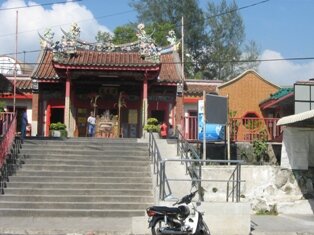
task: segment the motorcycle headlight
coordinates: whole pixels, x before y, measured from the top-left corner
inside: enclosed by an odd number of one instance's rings
[[[190,212],[190,210],[188,206],[181,205],[183,206],[179,206],[178,208],[180,212],[180,216],[184,218],[187,218],[185,217],[189,216]]]

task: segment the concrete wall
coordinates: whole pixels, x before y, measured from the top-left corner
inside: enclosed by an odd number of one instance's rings
[[[314,195],[313,187],[314,173],[314,168],[310,171],[294,171],[281,168],[277,166],[242,166],[241,173],[242,178],[245,182],[241,183],[241,202],[249,202],[252,206],[252,213],[259,210],[269,210],[275,205],[280,213],[281,204],[282,205],[304,199],[304,195]],[[204,199],[206,201],[217,202],[222,202],[226,201],[226,192],[227,187],[226,182],[204,182],[202,185],[205,190]],[[224,180],[229,178],[235,166],[208,166],[203,168],[203,179],[208,180]],[[313,212],[312,208],[308,210],[302,212],[312,214]]]
[[[207,202],[201,204],[200,211],[205,211],[204,219],[212,235],[232,235],[241,234],[246,235],[250,234],[250,223],[251,219],[250,214],[250,203],[212,203]]]

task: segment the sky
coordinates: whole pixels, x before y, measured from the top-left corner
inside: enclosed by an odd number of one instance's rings
[[[313,26],[314,18],[314,0],[236,0],[239,8],[245,7],[239,11],[244,23],[246,36],[246,42],[252,40],[256,42],[260,50],[260,60],[279,60],[261,62],[257,71],[263,78],[279,86],[293,86],[294,82],[314,78],[314,59],[281,60],[291,58],[314,58],[314,30]],[[78,23],[81,30],[81,39],[87,41],[94,42],[95,36],[99,30],[112,32],[117,27],[136,20],[136,13],[128,4],[130,0],[83,0],[75,2],[66,2],[66,0],[0,0],[0,55],[8,54],[15,58],[16,44],[16,28],[17,30],[17,52],[23,52],[17,56],[19,60],[28,62],[36,60],[40,46],[38,33],[44,34],[46,29],[50,28],[55,34],[55,40],[61,38],[61,29],[68,31],[72,23]],[[208,0],[199,0],[200,6],[206,9]],[[18,28],[15,27],[18,21]],[[43,5],[32,7],[39,4]]]

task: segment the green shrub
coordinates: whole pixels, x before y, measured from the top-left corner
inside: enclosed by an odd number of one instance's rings
[[[278,206],[274,205],[270,207],[270,210],[262,209],[258,210],[256,213],[256,215],[273,215],[277,216],[278,214],[277,207]]]
[[[66,130],[66,125],[60,122],[56,122],[58,123],[51,123],[50,126],[50,130]]]
[[[4,101],[0,101],[0,112],[4,112],[4,109],[6,105]]]
[[[148,118],[147,123],[144,127],[144,131],[145,130],[149,132],[158,132],[160,131],[160,127],[158,123],[158,120],[155,118]]]

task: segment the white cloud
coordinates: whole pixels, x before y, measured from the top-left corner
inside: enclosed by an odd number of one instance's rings
[[[10,10],[1,10],[0,19],[0,55],[11,53],[10,56],[14,57],[15,49],[16,15],[16,11],[18,11],[18,51],[20,52],[25,51],[26,52],[40,49],[40,45],[38,33],[44,34],[46,29],[51,28],[55,35],[54,40],[59,40],[62,34],[60,28],[68,31],[72,23],[78,23],[81,30],[81,39],[87,41],[94,42],[96,34],[99,30],[104,31],[109,31],[106,27],[99,24],[91,12],[86,7],[75,2],[69,2],[61,4],[55,4],[46,9],[42,6],[30,7],[26,7],[27,6],[39,5],[34,1],[17,0],[13,1],[7,0],[0,7],[0,9],[5,9],[25,6],[25,8],[14,9]],[[26,60],[32,59],[32,61],[37,60],[37,54],[26,53]],[[23,60],[23,55],[19,55],[18,59]]]
[[[312,61],[305,63],[298,63],[291,61],[279,60],[281,61],[270,61],[262,62],[259,66],[258,71],[261,76],[267,80],[277,85],[282,86],[291,86],[297,81],[306,81],[314,77],[314,62]],[[283,56],[278,52],[270,50],[266,50],[262,53],[261,58],[262,60],[273,59],[283,59]]]

